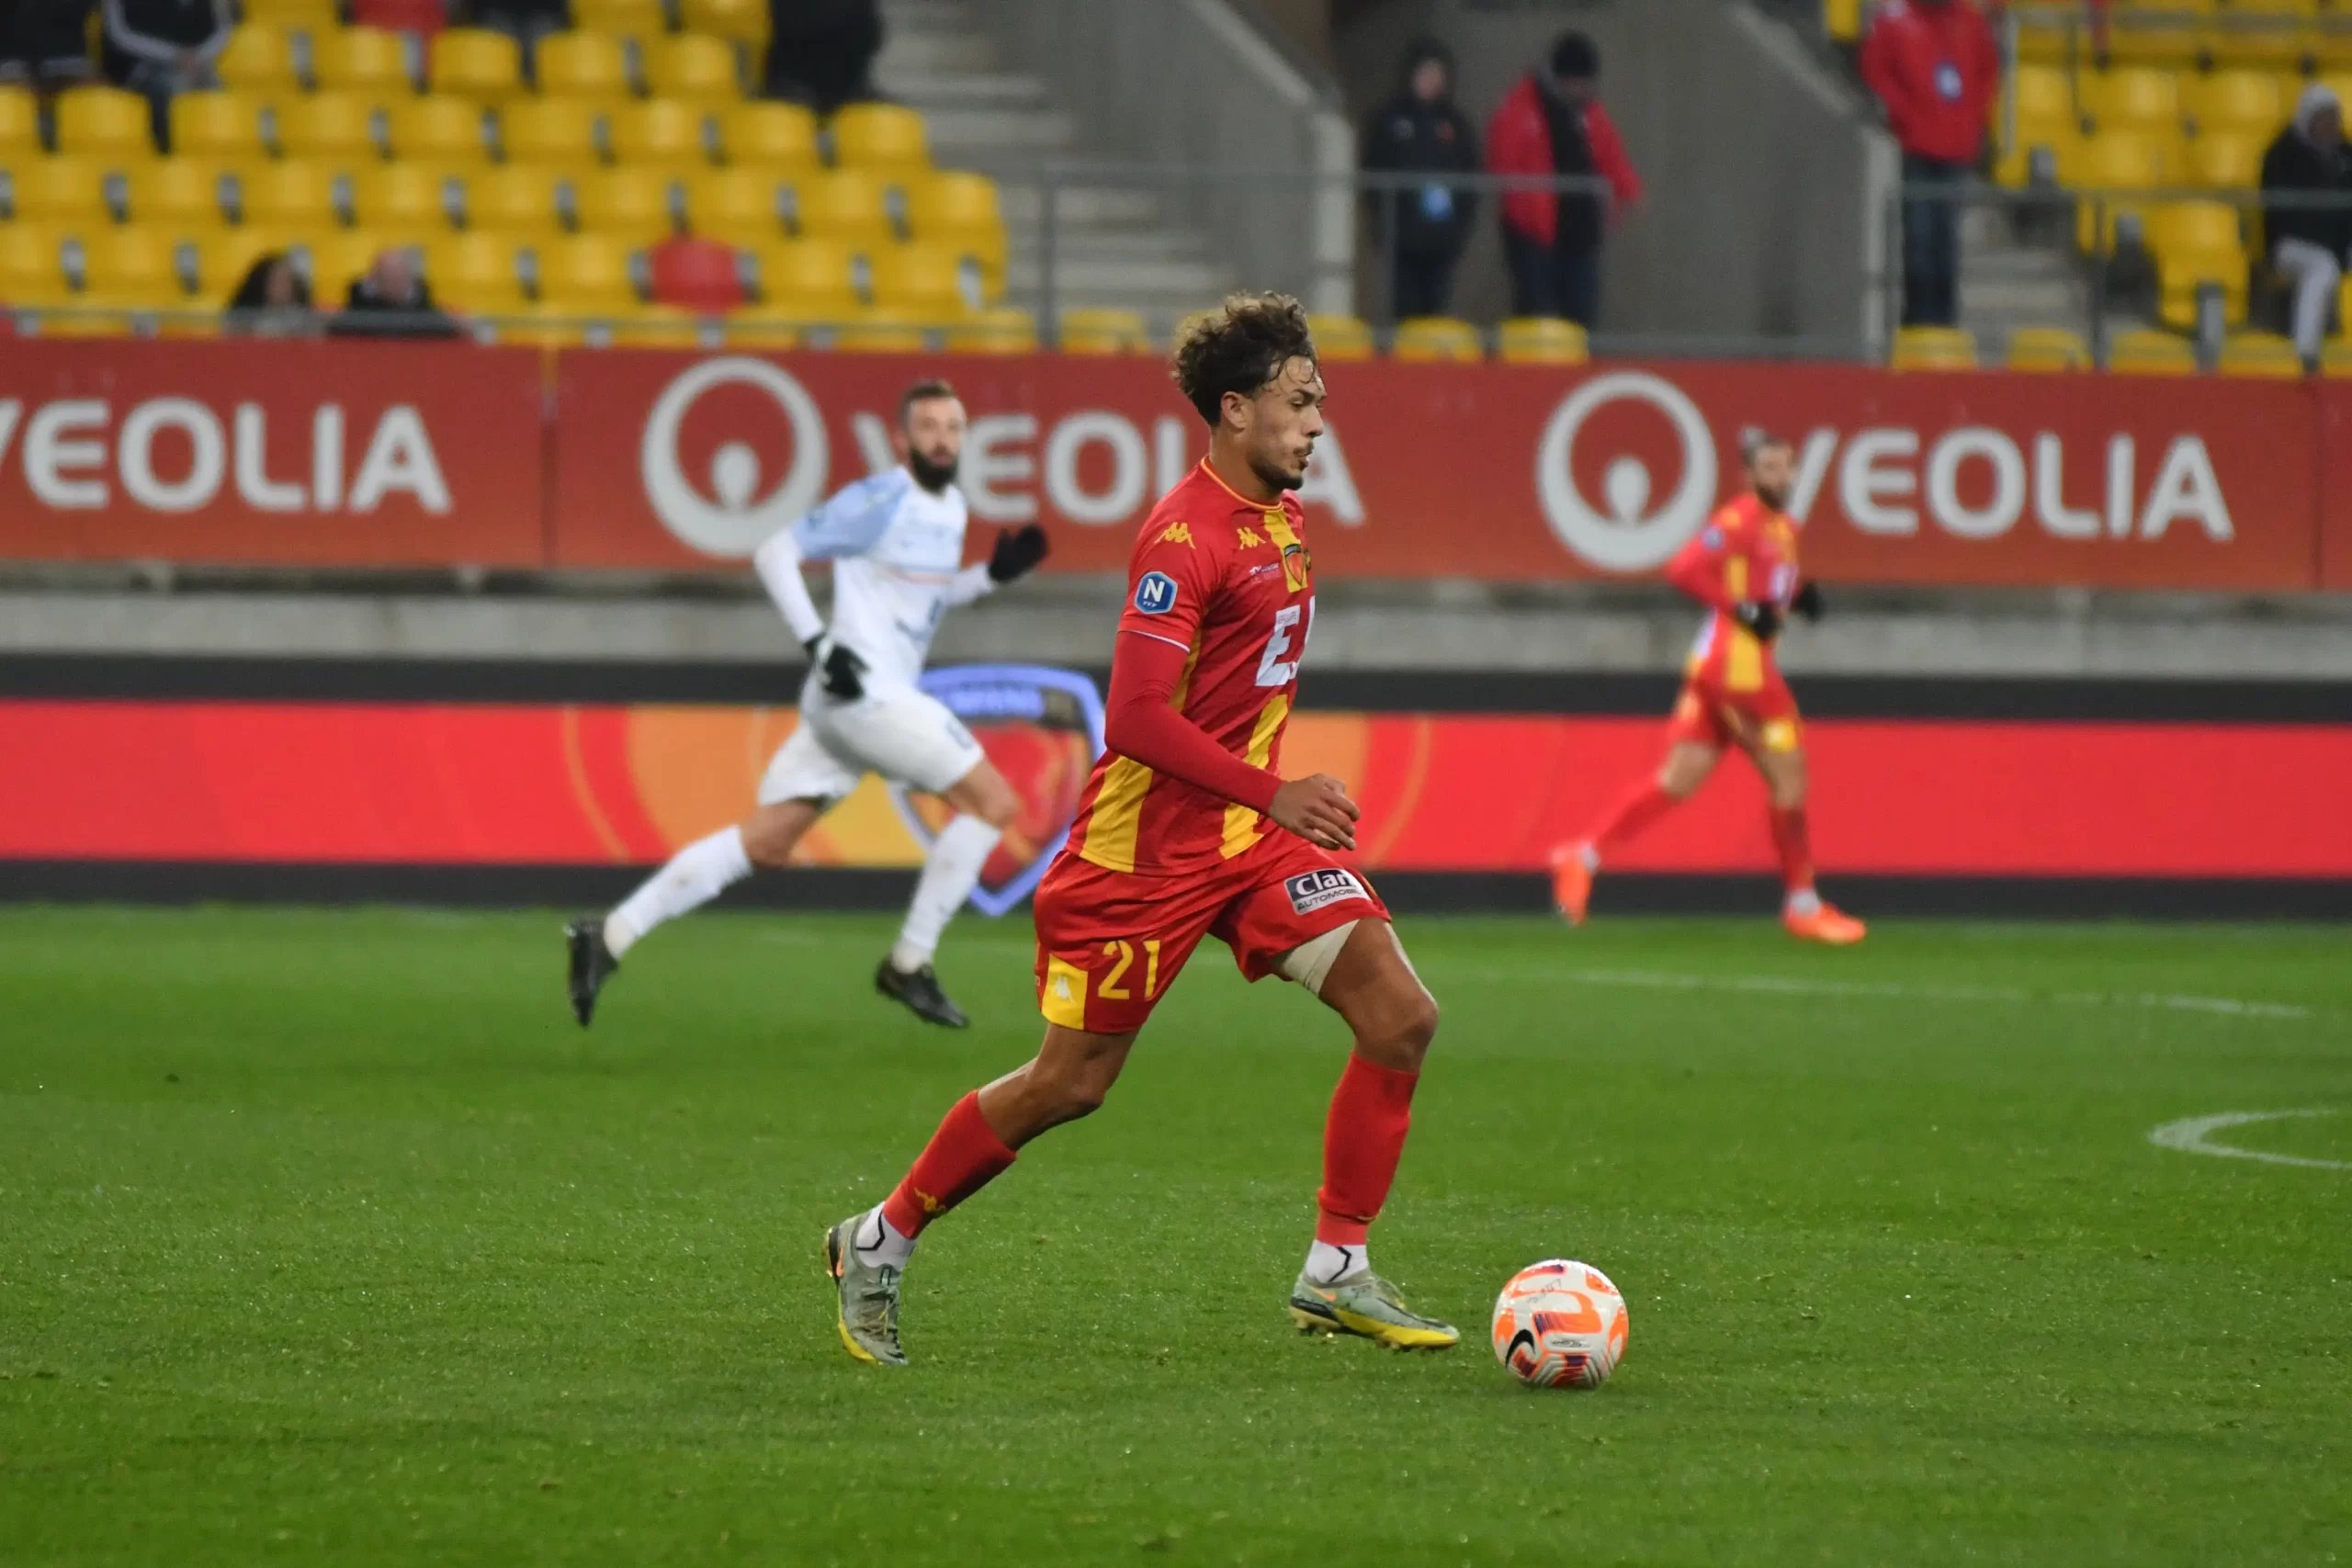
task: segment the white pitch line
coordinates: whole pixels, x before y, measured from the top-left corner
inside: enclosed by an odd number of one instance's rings
[[[2290,1119],[2307,1119],[2337,1114],[2331,1109],[2301,1109],[2268,1112],[2230,1112],[2181,1120],[2154,1127],[2147,1136],[2152,1144],[2189,1153],[2320,1169],[2352,1170],[2352,1161],[2321,1159],[2245,1148],[2211,1142],[2209,1134],[2233,1127]]]
[[[2165,993],[2037,992],[2013,987],[1963,987],[1826,980],[1787,976],[1696,974],[1608,969],[1503,970],[1483,967],[1469,972],[1483,979],[1557,980],[1635,988],[1717,991],[1793,996],[2010,1004],[2050,1001],[2066,1005],[2138,1007],[2252,1018],[2309,1020],[2313,1010],[2295,1004]]]

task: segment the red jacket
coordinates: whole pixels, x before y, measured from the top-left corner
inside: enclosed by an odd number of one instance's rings
[[[1973,0],[1888,0],[1875,15],[1860,52],[1860,73],[1885,107],[1890,128],[1905,152],[1950,163],[1973,163],[1982,150],[1990,107],[1999,88],[2000,62],[1993,28]]]
[[[1555,175],[1549,126],[1537,83],[1532,74],[1522,79],[1494,113],[1487,131],[1487,168],[1494,174]],[[1585,106],[1585,131],[1591,149],[1595,173],[1609,181],[1617,210],[1639,203],[1644,188],[1606,109],[1596,100]],[[1551,191],[1530,189],[1504,193],[1499,205],[1506,229],[1549,245],[1555,237],[1558,197]]]

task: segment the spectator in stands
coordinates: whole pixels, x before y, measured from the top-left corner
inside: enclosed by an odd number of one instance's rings
[[[532,70],[537,43],[548,35],[567,29],[570,25],[568,0],[471,0],[461,13],[472,26],[506,35],[516,40],[522,51],[525,72]]]
[[[1396,96],[1374,112],[1367,128],[1363,164],[1368,172],[1445,175],[1476,171],[1480,163],[1476,132],[1453,102],[1454,58],[1442,42],[1425,37],[1407,53],[1403,83]],[[1384,191],[1375,196],[1381,239],[1390,262],[1390,310],[1396,318],[1444,315],[1448,311],[1453,271],[1465,244],[1476,215],[1476,195],[1433,178],[1408,190]]]
[[[290,260],[282,254],[268,253],[255,261],[227,306],[225,326],[230,334],[274,337],[306,335],[316,326],[309,288]]]
[[[0,85],[31,84],[46,91],[87,81],[94,73],[87,48],[86,23],[96,0],[14,0],[14,4],[0,4]]]
[[[2308,368],[2317,366],[2352,237],[2352,209],[2277,205],[2265,201],[2264,220],[2272,269],[2293,288],[2292,337]],[[2314,82],[2302,91],[2292,120],[2267,149],[2260,175],[2264,194],[2352,197],[2352,152],[2346,144],[2341,103],[2330,87]]]
[[[829,114],[846,103],[873,100],[876,96],[871,81],[871,67],[883,43],[884,27],[878,0],[771,0],[772,37],[766,60],[765,92],[768,96],[804,103],[820,114]]]
[[[391,246],[380,252],[368,275],[351,284],[345,310],[328,324],[330,335],[447,339],[460,334],[457,322],[435,308],[413,251],[406,246]]]
[[[218,86],[214,62],[227,43],[232,23],[228,0],[103,0],[103,63],[108,79],[147,96],[152,104],[154,143],[159,150],[168,151],[168,104],[175,94]]]
[[[1640,201],[1643,187],[1611,120],[1595,96],[1600,63],[1598,51],[1587,36],[1571,31],[1556,39],[1546,66],[1532,72],[1499,106],[1487,129],[1487,166],[1494,174],[1596,176],[1607,182],[1608,193],[1529,189],[1506,192],[1500,199],[1504,244],[1512,277],[1515,315],[1563,317],[1590,329],[1597,321],[1600,290],[1600,253],[1607,228],[1616,213]]]
[[[1860,51],[1860,73],[1883,107],[1890,129],[1901,147],[1905,192],[1903,203],[1904,325],[1956,325],[1960,246],[1959,203],[1939,195],[1934,187],[1957,186],[1972,176],[1982,156],[1991,102],[2000,87],[2001,65],[1993,30],[1984,13],[1969,0],[1888,0],[1874,16]]]

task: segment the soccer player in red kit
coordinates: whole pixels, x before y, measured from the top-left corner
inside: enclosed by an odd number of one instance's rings
[[[1790,443],[1777,436],[1751,432],[1744,444],[1750,492],[1722,507],[1667,568],[1668,581],[1709,609],[1708,618],[1687,662],[1685,682],[1669,724],[1669,749],[1661,769],[1623,796],[1583,839],[1556,848],[1551,855],[1556,904],[1572,924],[1583,923],[1595,877],[1608,855],[1703,785],[1727,745],[1746,752],[1765,780],[1770,802],[1770,829],[1784,884],[1783,924],[1793,936],[1838,946],[1859,942],[1866,927],[1824,901],[1816,891],[1806,813],[1807,776],[1798,709],[1773,654],[1775,640],[1790,612],[1817,621],[1823,609],[1819,589],[1799,578],[1795,523],[1784,513],[1795,461]]]
[[[897,1326],[900,1275],[923,1228],[1010,1168],[1023,1144],[1102,1104],[1144,1023],[1205,935],[1224,942],[1249,979],[1279,974],[1316,994],[1351,1026],[1354,1044],[1329,1111],[1317,1225],[1288,1310],[1303,1331],[1362,1335],[1392,1348],[1447,1348],[1459,1340],[1455,1328],[1410,1312],[1369,1265],[1366,1230],[1382,1208],[1400,1158],[1420,1065],[1436,1026],[1438,1009],[1408,962],[1378,897],[1349,862],[1358,811],[1340,782],[1321,774],[1284,782],[1280,751],[1314,615],[1314,570],[1295,495],[1323,423],[1324,388],[1302,307],[1283,295],[1242,295],[1190,328],[1174,353],[1175,380],[1212,429],[1209,456],[1148,514],[1134,547],[1106,706],[1106,743],[1067,842],[1035,894],[1036,983],[1046,1030],[1035,1059],[958,1101],[888,1199],[827,1233],[825,1260],[837,1287],[842,1343],[860,1360],[904,1365]]]

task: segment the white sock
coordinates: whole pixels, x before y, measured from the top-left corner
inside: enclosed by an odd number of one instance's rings
[[[988,859],[1001,839],[1002,830],[975,817],[960,814],[947,824],[931,847],[899,939],[889,954],[892,967],[909,974],[932,961],[947,923],[969,896]]]
[[[888,1223],[881,1204],[877,1204],[858,1222],[853,1232],[852,1245],[861,1261],[904,1269],[914,1247],[916,1238],[903,1235]]]
[[[1596,845],[1589,841],[1578,846],[1577,852],[1585,869],[1589,873],[1597,873],[1601,867],[1600,857]]]
[[[749,876],[752,872],[739,827],[730,826],[686,846],[607,916],[604,930],[605,944],[616,959],[656,926],[708,902],[729,886]]]
[[[1368,1245],[1361,1244],[1343,1247],[1327,1243],[1317,1239],[1311,1244],[1305,1270],[1310,1282],[1327,1286],[1368,1268]]]
[[[1810,887],[1787,893],[1783,909],[1787,914],[1803,917],[1817,914],[1822,905],[1816,890]]]

